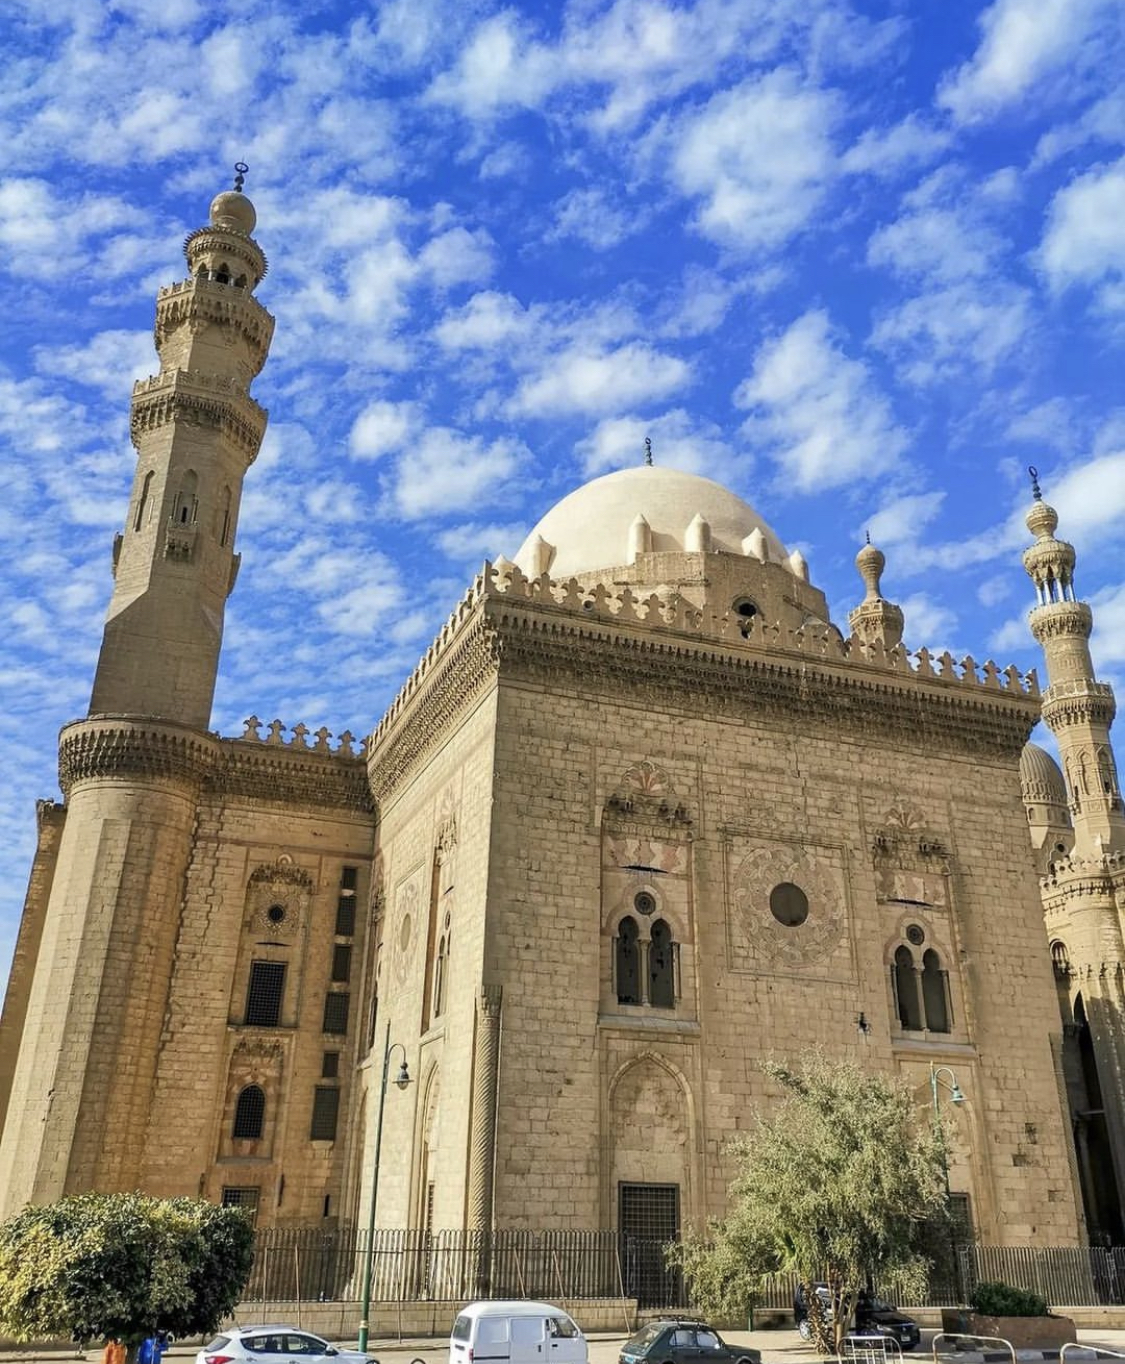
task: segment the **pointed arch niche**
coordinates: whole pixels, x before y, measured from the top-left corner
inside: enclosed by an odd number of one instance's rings
[[[600,1013],[603,1021],[628,1016],[693,1020],[696,1016],[691,817],[666,770],[647,758],[630,767],[616,779],[601,813],[601,916]]]
[[[698,1186],[695,1152],[695,1106],[691,1087],[678,1067],[662,1054],[648,1050],[621,1063],[609,1083],[604,1103],[603,1144],[607,1157],[603,1165],[602,1226],[617,1225],[621,1185],[677,1187],[681,1225],[689,1224],[695,1204],[694,1191]]]

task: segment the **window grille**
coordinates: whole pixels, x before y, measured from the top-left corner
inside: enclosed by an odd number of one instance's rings
[[[337,1078],[339,1074],[339,1053],[334,1051],[328,1051],[323,1054],[322,1063],[322,1078]]]
[[[264,1091],[258,1085],[248,1085],[239,1093],[232,1127],[232,1138],[242,1140],[256,1140],[261,1138],[264,1126],[265,1100]]]
[[[221,1204],[225,1207],[240,1207],[248,1214],[252,1222],[256,1222],[260,1195],[260,1189],[256,1186],[223,1186],[221,1194]]]
[[[347,992],[336,992],[328,994],[325,998],[323,1022],[323,1032],[330,1034],[342,1035],[347,1033],[350,996]]]
[[[349,944],[338,944],[334,946],[331,978],[333,982],[347,982],[350,977],[350,973],[352,949]]]
[[[342,890],[355,892],[357,887],[357,878],[358,868],[354,866],[344,866],[341,871],[340,885]]]
[[[664,920],[657,920],[652,924],[649,954],[649,1002],[653,1007],[672,1008],[675,1003],[675,989],[673,959],[673,947],[670,928]]]
[[[896,950],[893,969],[897,1006],[900,1023],[904,1029],[919,1031],[923,1029],[921,1002],[919,996],[917,973],[915,969],[913,956],[909,948],[902,946]]]
[[[615,945],[616,951],[615,969],[617,998],[619,1004],[637,1004],[641,1003],[638,937],[638,928],[635,920],[627,916],[621,921]]]
[[[354,892],[341,894],[338,900],[335,931],[336,935],[349,937],[354,935],[355,927],[355,899]]]
[[[286,968],[284,963],[255,961],[251,963],[245,1015],[245,1024],[249,1026],[276,1027],[280,1023]]]
[[[327,1086],[317,1086],[314,1091],[314,1097],[310,1133],[310,1140],[336,1141],[340,1089]]]
[[[930,1032],[946,1033],[950,1031],[949,1013],[946,996],[947,986],[946,973],[942,970],[939,955],[931,949],[925,952],[923,957],[922,988],[926,1026]]]

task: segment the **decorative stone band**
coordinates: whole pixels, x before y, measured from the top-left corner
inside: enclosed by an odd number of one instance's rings
[[[174,422],[207,426],[218,430],[246,455],[248,467],[256,458],[266,427],[269,414],[232,380],[224,376],[205,375],[197,371],[171,370],[137,382],[133,389],[130,431],[133,444],[138,447],[143,435]]]
[[[173,331],[186,324],[197,323],[212,324],[237,331],[246,340],[253,354],[253,371],[256,375],[264,364],[275,328],[275,320],[247,289],[201,279],[190,279],[158,290],[153,342],[159,351]]]
[[[1116,714],[1116,701],[1111,685],[1089,679],[1079,678],[1051,684],[1045,691],[1042,698],[1042,715],[1046,724],[1054,731],[1080,723],[1093,723],[1109,728]]]
[[[370,813],[373,809],[362,757],[354,754],[349,744],[332,751],[324,748],[227,739],[163,721],[150,721],[118,716],[97,716],[65,726],[60,739],[59,767],[61,788],[66,796],[77,783],[90,780],[174,780],[197,788],[200,793],[235,795],[303,806],[312,805]]]
[[[1028,620],[1030,629],[1037,642],[1041,644],[1052,638],[1073,637],[1089,638],[1092,628],[1092,612],[1088,603],[1075,601],[1049,603],[1035,607],[1029,613]]]
[[[200,786],[214,766],[219,752],[219,742],[215,736],[167,722],[140,720],[117,716],[96,716],[67,725],[61,732],[59,754],[59,783],[65,796],[78,783],[109,778],[174,780],[190,786]]]
[[[1056,913],[1067,926],[1072,925],[1074,911],[1081,900],[1098,901],[1098,909],[1115,904],[1125,906],[1125,852],[1109,852],[1097,857],[1081,857],[1073,854],[1061,856],[1051,863],[1048,873],[1040,879],[1045,912],[1049,916]],[[1110,941],[1102,938],[1099,931],[1099,941]]]
[[[253,238],[232,228],[216,228],[212,226],[205,226],[189,234],[184,241],[184,253],[190,265],[200,256],[212,252],[222,253],[233,259],[239,259],[245,263],[260,281],[268,271],[268,262],[265,254]]]
[[[732,618],[705,617],[678,597],[669,602],[655,595],[639,602],[626,586],[618,595],[602,584],[585,590],[573,580],[560,584],[544,576],[530,581],[515,568],[501,580],[487,562],[379,723],[368,742],[369,779],[377,801],[395,788],[404,772],[430,751],[452,716],[465,708],[499,675],[541,676],[566,685],[610,686],[637,697],[684,688],[725,714],[773,708],[856,730],[879,726],[932,742],[935,735],[960,750],[1018,754],[1040,714],[1037,675],[965,658],[959,664],[949,655],[864,644],[830,626],[793,631]]]

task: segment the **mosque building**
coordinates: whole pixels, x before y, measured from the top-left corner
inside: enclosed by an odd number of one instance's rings
[[[113,587],[88,715],[60,733],[60,801],[39,803],[39,838],[0,1030],[0,1214],[78,1191],[140,1189],[252,1206],[261,1227],[364,1224],[382,1099],[379,1224],[413,1228],[614,1228],[664,1236],[724,1211],[731,1173],[725,1144],[774,1093],[759,1061],[812,1049],[908,1080],[925,1106],[953,1076],[964,1103],[949,1103],[951,1188],[985,1243],[1063,1245],[1122,1236],[1119,1190],[1124,1186],[1125,819],[1109,736],[1115,700],[1090,663],[1091,609],[1075,595],[1073,547],[1053,537],[1058,518],[1035,491],[1025,563],[1036,593],[1030,626],[1046,657],[1049,687],[1013,668],[905,650],[903,612],[881,595],[882,553],[868,544],[856,558],[864,593],[841,631],[808,570],[746,501],[709,479],[646,463],[592,480],[549,509],[513,558],[485,565],[366,741],[251,719],[237,739],[208,730],[227,598],[236,584],[240,497],[267,423],[249,388],[266,361],[274,321],[255,296],[267,267],[241,185],[212,202],[209,223],[186,238],[187,279],[159,290],[154,331],[160,372],[134,386],[130,419],[138,463],[125,523],[113,544]],[[1056,737],[1063,767],[1027,740],[1041,715]],[[407,1062],[413,1084],[386,1089],[384,1061]]]

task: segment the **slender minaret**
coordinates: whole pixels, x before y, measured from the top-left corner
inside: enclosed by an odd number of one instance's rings
[[[1074,586],[1075,551],[1072,545],[1054,537],[1059,515],[1042,498],[1035,469],[1031,470],[1034,501],[1025,521],[1036,540],[1023,554],[1023,565],[1036,588],[1037,602],[1029,617],[1030,628],[1045,657],[1050,683],[1043,695],[1042,718],[1056,737],[1073,816],[1075,854],[1081,857],[1125,850],[1125,817],[1109,733],[1116,710],[1112,687],[1097,680],[1088,644],[1093,622],[1090,606],[1076,598]]]
[[[243,478],[260,449],[267,413],[249,396],[249,385],[265,363],[275,321],[252,294],[267,270],[266,258],[252,236],[257,213],[242,192],[243,168],[240,162],[234,190],[220,193],[211,204],[209,225],[192,233],[185,242],[189,279],[159,290],[154,334],[161,372],[134,385],[130,432],[139,457],[125,527],[114,542],[114,587],[93,687],[90,715],[158,716],[205,730],[210,718],[227,597],[233,587],[239,562],[234,545]]]
[[[867,541],[856,556],[855,563],[865,586],[865,599],[849,613],[849,620],[854,636],[864,645],[880,644],[887,649],[892,649],[901,642],[904,622],[903,612],[899,606],[883,598],[881,594],[881,578],[886,562],[884,554],[871,544],[869,535]]]
[[[208,730],[226,602],[238,565],[233,546],[243,479],[261,444],[267,415],[247,394],[265,359],[274,323],[251,293],[266,271],[265,256],[250,235],[257,215],[241,191],[242,165],[234,189],[215,197],[208,224],[184,243],[191,278],[159,291],[155,332],[161,372],[134,388],[131,428],[139,459],[125,530],[114,541],[115,580],[88,718],[66,725],[60,736],[59,773],[66,805],[41,827],[41,875],[32,881],[24,917],[37,944],[33,968],[14,976],[0,1029],[0,1085],[11,1087],[0,1150],[0,1216],[80,1190],[132,1190],[141,1184],[152,1092],[159,1060],[186,878],[203,786],[219,760],[220,743]]]

